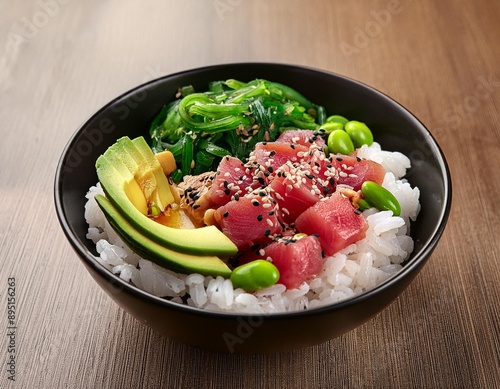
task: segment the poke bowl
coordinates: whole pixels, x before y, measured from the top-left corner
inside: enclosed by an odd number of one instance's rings
[[[236,63],[192,69],[156,79],[128,91],[101,108],[74,133],[63,152],[56,171],[54,195],[57,215],[66,237],[94,280],[117,304],[143,324],[168,338],[193,346],[219,352],[250,353],[276,353],[315,345],[339,336],[367,322],[395,300],[416,277],[433,252],[445,228],[451,205],[451,180],[445,157],[432,135],[420,121],[393,99],[363,83],[329,72],[299,66],[268,63]],[[231,133],[210,134],[216,119],[192,122],[205,131],[198,138],[185,128],[164,134],[171,107],[180,107],[186,99],[205,99],[210,88],[211,98],[248,85],[253,91],[262,87],[268,95],[285,95],[284,115],[300,115],[278,129],[275,104],[258,112],[255,102],[239,110],[240,118]],[[155,218],[173,208],[189,207],[189,223],[201,206],[198,195],[192,198],[193,187],[187,179],[201,177],[213,200],[196,223],[188,228],[170,225],[166,239],[160,236],[164,231]],[[335,209],[349,207],[348,224],[357,226],[356,238],[346,238],[344,229],[326,242],[327,231],[308,228],[346,218],[324,208],[335,201]],[[240,164],[234,170],[256,170],[245,193],[234,191],[235,184],[218,178],[232,176],[221,166],[235,160]],[[306,130],[306,145],[299,145],[298,132],[286,141],[286,151],[292,149],[294,161],[272,166],[281,134]],[[292,216],[295,207],[279,202],[313,179],[307,189],[311,203]],[[342,180],[361,176],[356,167],[369,163],[384,169],[382,177],[366,179],[374,188]],[[223,155],[234,132],[244,137],[236,145],[252,144],[249,156]],[[137,166],[166,150],[173,168],[167,173],[159,157],[152,162],[156,170],[139,171]],[[254,286],[248,267],[256,263],[272,266],[272,271]],[[363,142],[347,130],[348,122],[369,127],[369,141]],[[167,206],[158,210],[160,185],[170,188],[173,195]],[[297,168],[305,155],[318,157],[312,171]],[[392,190],[398,207],[378,203]],[[356,147],[332,139],[334,131],[338,136],[350,135]],[[134,162],[124,161],[120,150],[134,156],[137,150],[145,150]],[[244,240],[266,223],[265,236]],[[290,246],[298,252],[294,265],[283,265],[291,255]],[[290,178],[292,170],[300,182],[285,182],[282,193],[278,183]],[[249,119],[249,110],[262,116],[258,126]],[[185,148],[195,141],[211,151]],[[323,164],[335,177],[319,177]],[[147,190],[156,196],[158,202],[143,200]],[[149,188],[145,177],[155,177],[157,186]],[[248,200],[248,207],[231,218],[241,204]],[[254,222],[243,227],[239,223],[249,215]],[[208,172],[195,171],[207,159]],[[158,176],[157,161],[166,174]],[[226,105],[233,109],[243,98]],[[265,162],[255,160],[265,154]],[[123,198],[123,187],[130,188]],[[184,148],[175,151],[174,143]],[[239,184],[247,179],[239,175]],[[377,222],[383,216],[388,222]],[[290,103],[295,96],[299,103]]]

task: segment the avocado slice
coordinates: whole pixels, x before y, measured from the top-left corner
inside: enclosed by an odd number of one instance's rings
[[[166,226],[156,222],[147,216],[147,201],[139,185],[130,171],[114,154],[106,152],[96,160],[96,168],[98,177],[106,196],[121,215],[143,235],[162,246],[183,253],[205,255],[217,255],[228,257],[237,253],[237,248],[232,241],[214,226],[210,226],[193,229],[178,229]]]
[[[162,213],[168,205],[174,202],[174,198],[171,187],[167,179],[159,162],[142,136],[131,141],[129,137],[122,137],[115,144],[125,151],[124,155],[128,155],[128,160],[136,161],[137,167],[135,174],[139,181],[143,179],[149,184],[144,187],[151,191],[149,196],[146,196],[149,202],[157,206]],[[141,181],[139,185],[143,186]]]
[[[107,159],[112,153],[107,157],[103,155],[99,157],[96,163],[96,166],[107,166],[113,164],[114,171],[112,173],[103,170],[98,168],[97,169],[99,179],[104,189],[104,185],[108,186],[108,184],[102,184],[102,179],[106,182],[114,178],[112,177],[105,177],[105,172],[113,174],[116,181],[119,177],[121,184],[121,190],[123,191],[123,195],[130,201],[131,205],[137,209],[140,214],[147,216],[148,212],[148,208],[147,201],[141,188],[132,174],[127,168],[126,166],[116,160],[113,163]]]
[[[119,160],[129,171],[135,178],[145,196],[147,202],[151,203],[154,198],[154,194],[157,187],[156,179],[150,168],[148,163],[141,153],[136,149],[128,138],[128,146],[125,138],[121,138],[114,144],[107,149],[105,153],[106,157],[110,160]]]
[[[205,255],[192,255],[171,250],[159,244],[145,236],[134,228],[120,213],[107,198],[101,195],[96,195],[95,199],[113,228],[122,239],[131,249],[142,257],[150,260],[163,267],[186,274],[197,273],[205,275],[229,277],[231,273],[231,269],[219,258],[215,256]]]

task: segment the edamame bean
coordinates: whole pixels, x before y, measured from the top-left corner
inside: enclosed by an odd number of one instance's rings
[[[343,130],[344,126],[342,123],[338,122],[330,122],[322,124],[319,128],[319,131],[323,131],[327,134],[329,134],[334,131],[337,130]]]
[[[331,123],[335,122],[340,123],[343,125],[345,125],[348,121],[348,119],[340,115],[331,115],[326,119],[326,123]]]
[[[350,137],[353,143],[356,148],[360,147],[365,144],[369,146],[373,143],[373,135],[370,129],[364,123],[357,121],[349,121],[344,125],[344,129]]]
[[[341,130],[336,130],[331,132],[328,138],[327,143],[328,148],[330,153],[348,155],[354,151],[354,146],[352,141],[349,135],[345,131]]]
[[[242,265],[234,269],[231,274],[230,278],[235,288],[241,288],[249,292],[256,291],[274,285],[279,280],[280,276],[279,270],[277,269],[275,265],[268,261],[263,259],[258,259]]]
[[[401,208],[399,202],[391,192],[376,183],[372,181],[366,181],[362,184],[361,188],[364,198],[367,202],[379,210],[387,210],[392,211],[394,216],[399,216],[401,213]]]

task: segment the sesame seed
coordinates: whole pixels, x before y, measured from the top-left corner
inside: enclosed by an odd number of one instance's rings
[[[258,221],[262,221],[263,220],[263,216],[264,215],[261,214],[257,215],[257,219]]]
[[[223,215],[224,218],[228,217],[229,213],[229,212],[226,211]]]

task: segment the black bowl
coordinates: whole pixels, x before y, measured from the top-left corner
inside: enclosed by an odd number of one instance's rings
[[[252,353],[268,353],[285,351],[318,344],[339,336],[372,318],[401,294],[419,272],[433,251],[444,230],[451,206],[451,181],[446,161],[438,145],[424,125],[407,110],[392,99],[368,86],[335,74],[297,66],[261,63],[245,63],[213,66],[181,72],[146,83],[120,96],[95,113],[71,138],[60,159],[55,178],[55,203],[58,217],[65,234],[87,269],[100,286],[124,309],[145,325],[168,337],[189,345],[225,352]],[[215,313],[173,303],[149,294],[125,282],[101,266],[95,259],[96,252],[94,243],[86,238],[87,227],[84,217],[85,193],[98,180],[94,166],[97,157],[121,136],[147,136],[149,125],[164,103],[173,99],[179,87],[191,84],[199,91],[206,90],[209,81],[229,79],[233,78],[245,81],[260,78],[283,83],[295,88],[311,100],[324,106],[329,114],[336,113],[369,123],[376,139],[384,149],[401,151],[411,159],[412,166],[407,177],[412,186],[418,186],[421,192],[421,211],[410,232],[416,244],[414,250],[400,272],[372,290],[332,305],[298,312],[258,315]]]

